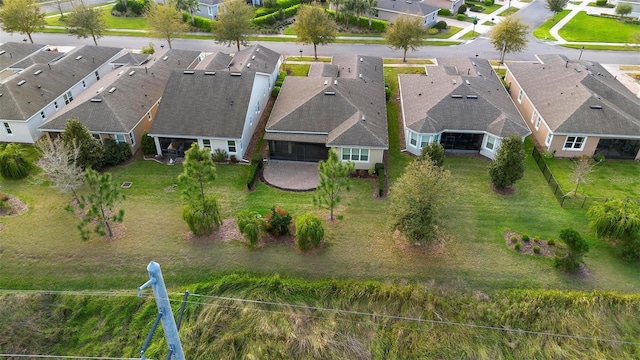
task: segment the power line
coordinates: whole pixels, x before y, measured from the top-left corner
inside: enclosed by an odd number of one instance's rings
[[[29,358],[42,358],[65,359],[77,359],[100,360],[140,360],[140,358],[133,358],[111,357],[89,356],[72,356],[52,355],[30,354],[1,354],[0,352],[0,357],[6,357]]]
[[[243,303],[288,307],[307,310],[331,312],[349,315],[354,315],[414,322],[463,327],[476,329],[496,331],[527,335],[535,335],[551,337],[612,343],[617,344],[640,345],[639,342],[575,335],[553,333],[551,332],[537,331],[514,328],[505,328],[493,326],[481,325],[440,320],[434,320],[405,316],[373,313],[367,312],[295,304],[227,297],[198,294],[189,294],[191,296],[221,300],[233,301]],[[99,292],[75,291],[24,290],[20,290],[0,289],[0,293],[54,294],[98,296],[128,296],[137,297],[137,293]],[[240,309],[239,307],[202,302],[192,301],[186,301],[189,303],[201,305]],[[251,309],[258,311],[264,311],[278,313],[278,311],[258,309]],[[183,302],[180,300],[170,300],[170,302]],[[181,293],[170,294],[178,297]]]

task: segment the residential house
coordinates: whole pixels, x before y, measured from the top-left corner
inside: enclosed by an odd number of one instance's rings
[[[448,9],[453,14],[457,14],[458,11],[461,5],[465,4],[464,0],[426,0],[429,5],[444,9]]]
[[[382,58],[377,57],[350,55],[334,56],[331,64],[321,63],[313,63],[307,77],[299,77],[289,76],[285,79],[267,124],[264,139],[269,141],[269,159],[314,162],[327,159],[329,149],[335,149],[343,161],[353,161],[358,169],[372,169],[375,164],[383,162],[383,152],[388,149],[388,135]]]
[[[247,148],[266,105],[278,75],[281,62],[281,55],[260,45],[255,45],[244,49],[232,56],[220,52],[206,58],[193,70],[174,70],[171,74],[165,90],[154,122],[150,130],[150,136],[154,137],[158,155],[170,155],[181,156],[194,143],[212,150],[219,149],[226,150],[229,156],[233,156],[239,159],[245,157]]]
[[[479,153],[489,158],[494,158],[503,138],[515,135],[522,138],[526,137],[530,132],[498,77],[486,59],[453,58],[451,59],[437,59],[437,65],[425,67],[427,75],[411,74],[399,74],[399,85],[406,151],[415,155],[419,155],[423,146],[432,142],[440,142],[447,152],[466,153]]]
[[[68,120],[72,118],[77,119],[86,126],[92,135],[102,143],[106,139],[111,138],[117,143],[126,143],[131,145],[133,154],[139,149],[142,133],[149,130],[159,105],[162,94],[172,69],[191,69],[201,60],[201,53],[197,51],[166,49],[151,55],[132,53],[125,54],[111,63],[120,66],[117,70],[108,74],[75,99],[75,101],[56,114],[38,129],[54,137],[65,130]]]
[[[560,157],[592,156],[598,152],[609,158],[630,159],[640,159],[640,100],[603,67],[596,62],[571,60],[561,55],[546,55],[538,57],[539,61],[535,63],[508,63],[506,78],[511,96],[530,129],[537,144],[542,148]]]
[[[439,7],[431,5],[430,0],[408,0],[404,1],[388,0],[378,0],[376,17],[382,20],[388,21],[391,23],[399,16],[417,16],[423,19],[422,22],[425,27],[433,26],[438,21],[437,16],[440,9]]]
[[[0,121],[2,125],[0,132],[0,142],[33,143],[43,135],[37,128],[56,113],[69,104],[94,83],[113,70],[111,61],[121,56],[125,51],[121,48],[86,46],[68,49],[43,47],[43,51],[37,51],[8,67],[14,74],[4,78],[0,84]],[[0,56],[7,56],[7,51]]]

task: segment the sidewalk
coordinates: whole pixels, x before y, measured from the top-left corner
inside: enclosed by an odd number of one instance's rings
[[[610,8],[592,7],[588,6],[590,2],[589,0],[584,0],[578,5],[568,3],[567,8],[572,11],[549,30],[550,34],[555,38],[557,44],[568,44],[568,42],[559,35],[559,30],[564,26],[575,16],[581,11],[585,11],[592,14],[598,14],[602,13],[615,14],[615,8]],[[585,44],[602,45],[616,45],[618,44],[600,43],[587,43]],[[570,44],[581,44],[579,43],[572,43]]]
[[[514,0],[512,1],[496,1],[497,4],[502,3],[502,6],[493,12],[489,14],[478,13],[469,11],[469,17],[476,17],[478,21],[475,27],[475,33],[481,34],[489,33],[492,27],[491,25],[482,25],[483,23],[488,22],[498,23],[504,18],[497,15],[508,9],[509,6],[520,9],[524,8],[530,4],[530,2],[527,3]],[[468,33],[474,31],[473,23],[463,22],[467,26],[463,26],[463,29],[451,37],[450,40],[459,40]],[[460,23],[462,22],[458,21],[456,22]],[[455,24],[453,25],[457,26],[459,25]]]

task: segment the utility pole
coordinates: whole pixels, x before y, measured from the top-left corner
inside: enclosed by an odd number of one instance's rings
[[[142,290],[151,285],[158,309],[158,319],[161,320],[167,343],[169,346],[169,353],[166,359],[181,360],[185,360],[185,358],[179,337],[177,328],[165,285],[159,264],[151,260],[147,267],[150,280],[138,288],[138,295],[142,296]],[[144,354],[146,347],[141,351],[141,358],[145,359]],[[150,333],[146,342],[147,346],[152,333]],[[153,331],[157,325],[157,319],[155,324]]]

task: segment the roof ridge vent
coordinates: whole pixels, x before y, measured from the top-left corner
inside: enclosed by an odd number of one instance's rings
[[[166,55],[163,57],[163,61],[167,61],[169,57]]]
[[[102,102],[102,99],[100,98],[92,98],[91,97],[90,102],[97,103]]]
[[[465,80],[465,82],[467,85],[471,85],[470,84],[469,80]]]
[[[6,53],[6,51],[5,50],[1,50],[0,53],[0,55],[2,55]]]
[[[363,62],[363,57],[360,57],[359,61],[360,59],[360,62]]]
[[[334,85],[337,85],[338,84],[338,80],[336,78],[334,81]]]
[[[602,109],[604,108],[600,105],[590,105],[590,109]]]
[[[456,85],[457,83],[455,79],[451,79],[452,85]]]
[[[185,70],[184,69],[183,74],[195,74],[195,71],[191,70]]]
[[[24,80],[20,80],[17,84],[19,86],[21,86],[26,83],[26,80],[22,79]]]
[[[255,60],[255,56],[256,57],[254,54],[251,58],[253,60]]]
[[[75,60],[79,60],[83,58],[83,57],[84,56],[80,55],[76,57]]]
[[[250,68],[251,64],[252,63],[247,63],[246,67],[249,68]]]
[[[217,73],[214,71],[206,71],[205,70],[204,75],[214,75]]]
[[[464,98],[463,97],[462,95],[454,94],[453,95],[452,93],[451,98],[460,99]]]
[[[36,76],[42,73],[42,70],[38,70],[34,72],[34,76],[35,74]]]
[[[115,92],[116,91],[116,87],[111,87],[113,88],[110,88],[108,92],[111,93]]]
[[[96,92],[97,93],[99,93],[103,91],[104,89],[104,87],[99,88]]]
[[[466,95],[466,98],[469,99],[478,99],[478,96],[476,95]]]
[[[135,70],[131,70],[128,74],[129,76],[133,76],[136,72]]]
[[[326,91],[325,90],[324,95],[334,95],[337,93],[334,91]]]

